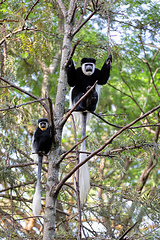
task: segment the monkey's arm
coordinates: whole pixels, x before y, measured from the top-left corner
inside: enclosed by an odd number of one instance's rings
[[[69,65],[66,69],[67,73],[67,80],[70,87],[72,87],[76,85],[76,70],[74,66],[74,64],[72,58],[71,61]]]
[[[112,59],[112,55],[110,54],[108,58],[106,60],[103,66],[102,67],[101,72],[101,76],[98,82],[98,84],[102,85],[106,84],[109,78],[110,74],[110,70],[112,66],[111,65]]]
[[[38,151],[38,141],[37,137],[38,133],[37,135],[38,129],[38,127],[34,133],[33,137],[32,138],[32,153],[37,153]]]

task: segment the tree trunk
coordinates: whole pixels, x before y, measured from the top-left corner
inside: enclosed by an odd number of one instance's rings
[[[59,125],[59,123],[64,113],[65,97],[66,93],[67,79],[65,67],[65,63],[66,63],[70,53],[72,41],[73,19],[72,15],[73,17],[75,6],[75,1],[71,0],[70,3],[68,14],[66,14],[65,19],[65,30],[62,49],[61,63],[60,72],[57,91],[56,101],[54,111],[54,118],[56,129],[56,134],[55,139],[56,141],[53,152],[50,155],[48,171],[48,175],[46,187],[46,201],[44,221],[44,231],[43,240],[54,240],[55,228],[56,206],[57,200],[57,196],[51,196],[50,192],[52,191],[51,190],[58,182],[59,166],[55,164],[57,163],[60,157],[61,151],[61,143],[62,131],[63,127]]]

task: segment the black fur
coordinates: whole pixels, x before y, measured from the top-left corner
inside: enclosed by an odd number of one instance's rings
[[[38,167],[37,180],[35,193],[33,199],[33,214],[35,215],[39,215],[41,210],[41,172],[42,168],[43,154],[48,154],[51,148],[52,144],[52,129],[50,125],[49,127],[48,121],[48,119],[44,118],[38,120],[38,125],[39,123],[41,128],[45,128],[45,127],[47,123],[48,127],[47,126],[46,130],[41,130],[38,126],[33,136],[32,145],[32,153],[36,155],[38,155]]]
[[[96,68],[93,74],[89,76],[85,75],[82,71],[82,70],[81,66],[76,69],[75,69],[73,61],[71,59],[71,63],[67,68],[67,77],[68,83],[70,87],[74,87],[72,90],[71,96],[73,105],[83,96],[83,94],[87,92],[88,88],[88,87],[92,86],[98,79],[98,85],[102,85],[106,84],[109,78],[110,74],[111,64],[112,60],[112,56],[110,54],[109,56],[100,70]],[[98,102],[98,95],[94,88],[90,95],[83,101],[82,101],[76,109],[78,111],[83,111],[87,110],[91,111],[95,111],[97,102]],[[81,60],[81,64],[89,62],[91,62],[95,64],[96,60],[93,58],[84,58]],[[87,98],[89,98],[90,105],[86,104]]]
[[[34,134],[33,139],[33,143],[32,141],[34,153],[41,153],[48,154],[49,150],[50,151],[52,144],[52,130],[50,125],[47,129],[42,131],[38,126]],[[43,119],[39,119],[38,122],[39,123],[43,121],[48,123],[48,120],[45,118],[41,118]]]

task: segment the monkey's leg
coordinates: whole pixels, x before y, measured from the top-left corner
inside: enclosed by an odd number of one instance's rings
[[[85,100],[82,100],[81,104],[80,102],[79,104],[76,108],[75,111],[81,111],[82,112],[86,110],[86,105],[85,101],[87,100],[83,99]],[[73,103],[73,105],[85,94],[81,92],[74,98]]]
[[[87,97],[86,102],[86,106],[88,111],[95,111],[98,100],[98,93],[94,90],[92,88],[92,90]],[[88,91],[89,90],[91,86],[88,86],[86,90]]]

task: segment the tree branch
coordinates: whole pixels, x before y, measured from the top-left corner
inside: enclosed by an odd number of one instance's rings
[[[30,14],[34,7],[38,4],[39,0],[37,0],[32,6],[26,16],[24,20],[26,21],[28,18]]]
[[[48,114],[48,111],[49,113],[48,108],[45,103],[42,102],[39,98],[34,95],[19,87],[7,80],[2,77],[0,77],[0,79],[8,84],[14,88],[22,92],[23,93],[24,93],[34,99],[38,100],[47,112]]]
[[[144,46],[141,35],[139,35],[139,40],[140,38],[141,43],[145,58],[145,60],[142,59],[143,62],[146,63],[147,66],[149,70],[151,77],[152,81],[151,81],[157,94],[159,97],[160,99],[160,93],[159,93],[154,81],[154,78],[150,64],[148,62],[146,54],[144,47]]]
[[[73,46],[73,47],[69,56],[66,64],[65,63],[65,68],[67,68],[70,62],[70,61],[72,58],[74,54],[76,48],[81,41],[82,40],[77,40],[77,41]]]
[[[65,7],[62,1],[60,0],[56,0],[56,1],[58,4],[60,8],[62,13],[63,13],[64,18],[68,17],[67,16],[67,12]]]
[[[9,108],[0,109],[0,111],[7,111],[13,109],[20,108],[22,106],[28,105],[33,103],[38,102],[45,100],[46,100],[46,98],[42,98],[42,99],[35,100],[27,102],[22,104],[11,106],[7,107]],[[10,87],[12,87],[11,85]]]
[[[81,101],[82,103],[83,98],[84,100],[85,98],[92,90],[95,86],[97,84],[98,80],[97,80],[91,88],[79,99],[73,107],[66,115],[62,120],[60,124],[60,126],[64,125],[67,120],[71,114],[79,104]]]
[[[77,143],[69,150],[63,154],[59,161],[58,161],[56,165],[59,165],[67,155],[71,152],[79,145],[89,136],[87,136],[81,140]]]
[[[55,128],[54,119],[54,115],[53,110],[52,101],[48,96],[49,107],[50,111],[50,115],[52,130],[52,134],[53,142],[54,146],[56,144],[55,137],[56,132]]]
[[[93,152],[83,161],[74,167],[61,181],[57,186],[52,187],[50,192],[50,196],[57,196],[64,183],[66,182],[77,169],[83,165],[96,154],[102,151],[107,145],[111,144],[114,139],[120,135],[120,134],[133,125],[137,122],[144,118],[150,114],[154,112],[160,108],[160,103],[159,105],[149,111],[143,115],[139,117],[130,123],[125,126],[114,134],[99,148]]]
[[[118,240],[125,240],[127,238],[124,238],[128,232],[132,230],[138,222],[138,221],[134,224],[127,230],[125,232]]]
[[[78,25],[79,27],[82,22],[83,18],[86,13],[86,11],[88,0],[85,0],[84,2],[84,6],[82,12],[81,10],[81,15],[78,22],[76,26],[76,30],[78,27]]]
[[[80,32],[80,30],[91,18],[98,10],[99,9],[97,9],[93,11],[82,23],[78,26],[77,27],[74,31],[72,35],[73,37],[79,30]]]

